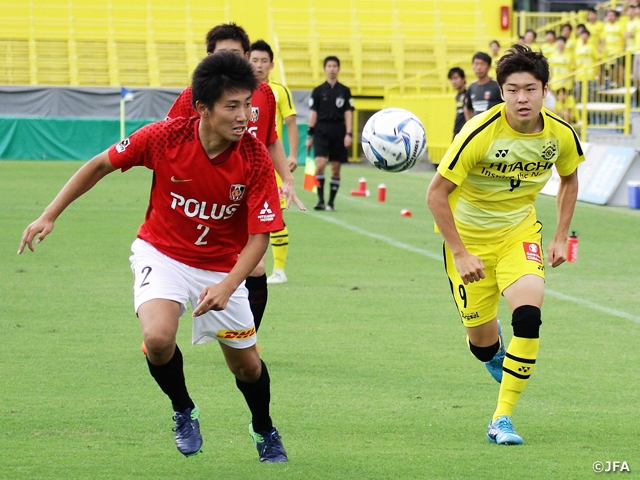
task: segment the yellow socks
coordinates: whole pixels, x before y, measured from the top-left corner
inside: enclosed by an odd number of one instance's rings
[[[508,346],[503,365],[503,376],[500,389],[496,411],[493,416],[493,420],[496,420],[499,416],[504,415],[511,416],[515,406],[528,381],[530,376],[534,369],[539,347],[539,338],[523,338],[514,336]]]
[[[274,261],[274,269],[284,270],[287,258],[288,251],[289,235],[286,225],[283,230],[276,232],[272,232],[270,235],[270,243],[271,243]]]

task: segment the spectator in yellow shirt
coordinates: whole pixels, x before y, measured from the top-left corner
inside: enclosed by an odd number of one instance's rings
[[[533,51],[537,52],[541,52],[541,50],[540,46],[536,43],[537,33],[532,29],[527,29],[524,36],[524,44],[530,47]]]
[[[492,78],[496,78],[496,68],[498,61],[501,57],[500,46],[499,42],[497,40],[493,40],[489,46],[490,51],[489,54],[492,61],[490,69],[488,75]]]
[[[554,30],[547,30],[545,33],[545,42],[541,44],[540,49],[544,56],[548,58],[556,52],[557,48],[556,41],[557,41],[556,34]]]
[[[610,9],[607,13],[603,30],[603,37],[601,40],[601,51],[605,58],[618,55],[624,52],[624,30],[619,20],[619,15],[616,10]],[[619,58],[608,62],[605,66],[605,77],[608,77],[610,81],[609,85],[622,85],[624,74],[624,58]]]
[[[602,21],[598,20],[598,16],[597,12],[595,8],[590,8],[587,12],[587,22],[586,27],[589,31],[591,36],[591,41],[598,47],[600,43],[604,25]]]
[[[574,124],[577,118],[577,112],[575,98],[564,88],[559,88],[556,93],[556,103],[554,107],[554,112],[564,120],[572,125]]]
[[[573,33],[573,29],[572,24],[566,23],[561,26],[561,36],[565,37],[566,41],[565,49],[566,53],[572,57],[572,60],[575,53],[576,39]]]
[[[548,56],[548,62],[550,69],[550,87],[553,90],[564,89],[567,91],[572,91],[574,82],[572,77],[566,77],[573,69],[573,57],[566,52],[566,38],[563,36],[558,37],[556,42],[557,46],[557,50]]]

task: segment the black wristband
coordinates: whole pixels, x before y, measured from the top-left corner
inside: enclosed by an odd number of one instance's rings
[[[313,136],[314,134],[315,128],[313,127],[308,127],[307,134],[309,136]]]
[[[346,135],[352,137],[353,136],[351,132],[347,132]]]

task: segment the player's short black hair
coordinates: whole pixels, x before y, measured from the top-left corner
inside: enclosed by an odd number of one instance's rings
[[[586,28],[584,28],[582,33],[585,33],[590,36],[591,35],[589,30]]]
[[[268,43],[261,39],[251,44],[250,49],[251,53],[253,51],[261,51],[269,53],[270,61],[273,62],[274,56],[273,51],[269,44]]]
[[[570,31],[573,31],[573,28],[571,24],[570,23],[566,23],[561,25],[561,30],[566,27],[570,29]]]
[[[556,32],[553,30],[548,30],[545,32],[545,36],[547,34],[553,34],[555,38],[556,36]]]
[[[565,42],[565,43],[567,42],[567,38],[566,37],[561,35],[562,36],[558,36],[557,39],[557,40],[561,40]]]
[[[337,64],[339,68],[340,66],[340,61],[338,57],[336,56],[328,56],[324,59],[323,63],[323,67],[326,67],[326,64],[330,61],[335,61]]]
[[[541,81],[543,87],[547,85],[549,80],[549,66],[547,60],[542,53],[534,51],[529,47],[525,45],[516,44],[512,46],[498,62],[496,73],[497,81],[501,89],[507,77],[515,73],[519,73],[523,72],[532,74],[537,80]]]
[[[489,45],[491,46],[491,45],[495,43],[498,47],[499,49],[500,47],[500,43],[496,40],[495,39],[491,41]]]
[[[448,79],[452,79],[451,78],[454,74],[458,74],[462,79],[465,79],[465,73],[463,69],[459,67],[452,67],[448,72]]]
[[[492,61],[491,57],[487,54],[488,53],[483,52],[476,52],[472,58],[472,62],[477,59],[486,62],[490,67],[492,63]]]
[[[220,99],[224,93],[231,91],[241,91],[245,90],[253,92],[258,86],[258,81],[255,77],[250,63],[244,58],[231,52],[221,51],[207,56],[203,59],[193,72],[192,77],[192,104],[195,110],[197,101],[201,102],[209,109],[213,108],[214,103]]]
[[[211,29],[206,36],[206,43],[207,53],[213,53],[217,42],[224,40],[235,40],[240,42],[245,54],[249,52],[250,48],[250,43],[249,36],[243,28],[234,23],[229,23],[225,24],[221,24]]]
[[[528,33],[532,33],[534,38],[534,41],[537,37],[537,32],[536,34],[535,30],[531,29],[527,29],[525,32],[525,36],[527,32]]]

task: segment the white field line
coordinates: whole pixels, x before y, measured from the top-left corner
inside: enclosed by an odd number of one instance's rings
[[[317,218],[334,224],[362,235],[382,241],[390,245],[412,252],[416,253],[438,261],[442,261],[442,254],[437,254],[430,251],[412,246],[389,237],[365,230],[337,219],[329,212],[325,214],[318,214],[314,212],[308,212]],[[558,299],[574,303],[609,315],[618,317],[640,323],[640,317],[629,313],[613,309],[593,302],[568,295],[549,289],[545,289],[545,294]]]

